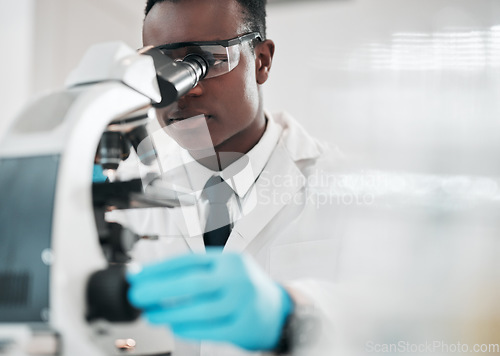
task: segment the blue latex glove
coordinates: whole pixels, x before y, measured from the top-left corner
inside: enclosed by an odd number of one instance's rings
[[[229,342],[247,350],[270,350],[276,347],[284,324],[293,307],[292,302],[287,292],[280,286],[269,278],[250,257],[233,253],[220,253],[209,249],[206,254],[189,254],[145,267],[138,274],[128,274],[127,278],[130,284],[128,298],[132,305],[143,310],[143,315],[150,323],[169,325],[176,336],[181,338],[200,341],[204,340]]]

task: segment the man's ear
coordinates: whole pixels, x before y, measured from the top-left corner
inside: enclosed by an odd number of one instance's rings
[[[257,44],[255,49],[256,61],[256,78],[258,84],[262,84],[266,82],[268,78],[272,63],[275,47],[273,40],[266,40]]]

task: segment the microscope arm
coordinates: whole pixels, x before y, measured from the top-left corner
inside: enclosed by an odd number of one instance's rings
[[[106,267],[107,262],[99,244],[93,212],[92,191],[92,176],[94,159],[100,138],[110,123],[148,110],[153,102],[161,101],[152,57],[136,53],[122,44],[106,44],[90,51],[75,72],[69,77],[67,89],[41,97],[20,114],[0,143],[0,180],[16,182],[18,162],[28,159],[32,162],[41,162],[48,157],[56,162],[44,176],[55,176],[55,187],[52,199],[50,226],[50,243],[42,248],[44,252],[50,251],[51,258],[46,260],[43,268],[47,268],[50,275],[48,289],[48,302],[40,306],[40,315],[34,320],[20,320],[10,313],[12,321],[0,317],[0,324],[7,321],[10,326],[5,328],[0,327],[0,339],[15,339],[12,329],[29,327],[34,321],[56,331],[62,340],[58,350],[61,355],[120,355],[122,351],[114,344],[116,339],[135,339],[135,349],[127,351],[128,355],[151,354],[168,351],[173,345],[171,334],[165,329],[154,329],[139,321],[130,324],[88,323],[86,319],[86,292],[87,280],[91,274]],[[22,226],[31,222],[12,219],[0,222],[0,237],[5,233],[21,230]],[[39,178],[37,171],[24,177],[25,186],[36,189]],[[8,204],[3,204],[0,209],[24,210],[25,206],[14,199]],[[17,240],[29,246],[30,239],[36,242],[38,235],[20,236]]]

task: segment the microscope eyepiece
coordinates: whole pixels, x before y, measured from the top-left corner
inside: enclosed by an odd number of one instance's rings
[[[188,54],[182,61],[182,63],[185,63],[191,66],[196,73],[197,79],[196,83],[193,87],[201,80],[207,75],[208,69],[209,66],[207,61],[203,56],[196,54]]]
[[[189,92],[193,88],[206,76],[209,68],[208,61],[200,54],[189,54],[182,60],[173,60],[164,54],[155,47],[143,53],[150,55],[153,59],[156,71],[159,88],[162,99],[160,103],[154,103],[153,107],[164,107],[171,104]]]

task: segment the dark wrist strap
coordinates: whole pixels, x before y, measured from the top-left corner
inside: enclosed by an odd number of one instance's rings
[[[317,310],[313,306],[294,303],[292,311],[287,317],[282,330],[278,344],[273,352],[278,355],[289,355],[296,349],[307,347],[312,345],[316,340],[320,332],[320,318]]]
[[[291,353],[292,349],[292,343],[293,337],[291,327],[292,329],[292,320],[294,311],[296,307],[294,303],[292,311],[287,317],[283,326],[278,343],[276,347],[273,352],[278,355],[286,355]]]

